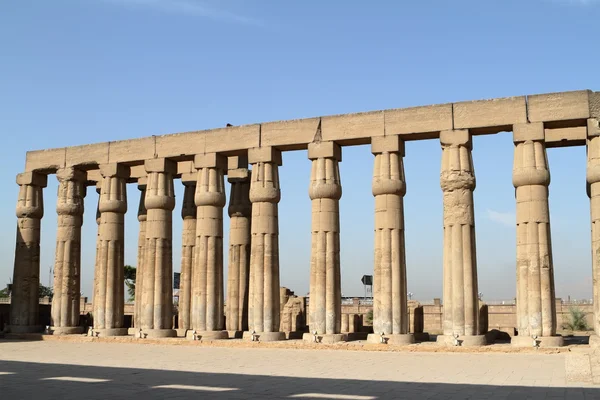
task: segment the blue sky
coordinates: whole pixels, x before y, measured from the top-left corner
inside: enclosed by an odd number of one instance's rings
[[[58,147],[257,122],[487,98],[583,89],[598,90],[598,23],[600,0],[414,1],[331,1],[229,0],[24,0],[0,2],[0,123],[3,195],[0,199],[0,286],[12,278],[16,219],[14,212],[18,190],[13,177],[23,170],[26,150]],[[484,299],[512,299],[515,295],[515,265],[514,190],[511,182],[513,145],[510,133],[475,138],[473,155],[477,180],[475,196],[479,284]],[[550,200],[556,288],[558,297],[591,298],[591,275],[589,201],[585,192],[585,147],[548,150],[552,177]],[[418,300],[442,296],[442,194],[439,186],[440,146],[436,140],[407,143],[405,163],[408,192],[405,199],[408,288]],[[344,295],[362,295],[361,275],[373,273],[373,238],[372,157],[368,145],[343,148],[341,218],[342,291]],[[309,162],[304,151],[284,153],[281,171],[280,236],[281,283],[302,295],[308,291],[310,246]],[[97,195],[91,187],[87,196],[82,248],[82,291],[91,297],[96,230],[95,217]],[[56,178],[51,176],[45,193],[46,215],[43,220],[41,271],[42,282],[47,284],[49,266],[53,265],[56,230]],[[126,233],[126,263],[136,265],[138,190],[130,186]],[[174,270],[179,271],[182,187],[179,183],[174,228]]]

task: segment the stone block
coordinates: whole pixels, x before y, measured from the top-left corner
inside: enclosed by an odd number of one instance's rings
[[[147,176],[145,176],[137,179],[137,182],[138,188],[143,189],[145,189],[147,185]]]
[[[586,119],[590,117],[589,91],[585,90],[583,91],[577,91],[535,95],[531,95],[527,97],[528,105],[528,118],[530,122],[546,122],[581,119]]]
[[[30,185],[44,188],[47,187],[47,175],[39,173],[33,172],[24,172],[26,173],[21,173],[17,175],[16,180],[17,185]]]
[[[243,169],[247,169],[249,164],[248,160],[248,156],[246,153],[245,155],[231,156],[227,158],[228,164],[227,169],[230,170]]]
[[[400,136],[396,135],[391,136],[377,137],[372,138],[371,143],[371,153],[376,154],[387,152],[399,152],[402,157],[405,155],[405,148],[404,141],[400,139]]]
[[[587,120],[587,136],[589,137],[593,137],[600,136],[600,121],[595,118],[591,118]]]
[[[440,141],[442,145],[471,145],[471,138],[470,134],[468,130],[448,130],[440,132]]]
[[[205,168],[216,168],[225,171],[227,170],[227,157],[216,153],[208,153],[206,154],[199,154],[194,157],[194,166],[196,169]]]
[[[543,141],[545,138],[545,132],[543,123],[531,123],[527,124],[518,124],[513,126],[513,141],[516,143],[528,141]]]
[[[600,119],[600,92],[591,92],[590,90],[589,95],[589,108],[590,116],[591,118]]]
[[[278,165],[282,165],[282,159],[280,151],[272,147],[262,147],[258,148],[252,148],[248,150],[248,163],[253,164],[260,162],[276,163]]]
[[[261,146],[260,140],[261,124],[255,124],[253,125],[247,125],[223,128],[206,131],[204,135],[206,142],[204,151],[207,153],[211,153],[239,151]]]
[[[197,172],[189,172],[181,174],[181,181],[185,186],[193,184],[195,185],[197,182],[197,178],[198,174]]]
[[[57,169],[65,167],[66,163],[66,148],[59,148],[55,149],[51,149],[27,152],[26,157],[26,164],[25,171],[40,171],[49,170],[56,171]]]
[[[195,169],[193,161],[179,161],[181,162],[177,162],[177,173],[180,174],[192,173],[196,173],[196,169]]]
[[[554,147],[553,145],[557,144],[566,143],[579,143],[584,144],[587,138],[587,127],[573,127],[570,128],[545,129],[545,140],[548,147]]]
[[[147,175],[145,168],[143,164],[139,165],[131,166],[130,169],[131,173],[130,174],[131,179],[135,179],[134,180],[139,178],[146,177]]]
[[[84,166],[105,164],[109,162],[109,145],[107,141],[103,143],[93,144],[66,148],[66,160],[65,167],[74,166]]]
[[[312,160],[320,158],[333,158],[339,161],[342,161],[341,147],[334,142],[328,141],[326,142],[310,143],[308,146],[308,159]]]
[[[106,164],[100,165],[100,172],[103,177],[110,177],[129,178],[131,172],[130,167],[120,164],[114,163]]]
[[[321,119],[321,133],[323,141],[342,141],[370,138],[368,137],[384,136],[385,132],[384,115],[384,111],[377,111],[375,112],[370,112],[323,117]]]
[[[178,157],[184,155],[192,155],[205,153],[206,146],[205,145],[206,141],[205,136],[207,131],[192,131],[194,132],[189,132],[152,137],[155,141],[155,151],[156,157],[168,158],[169,157]]]
[[[308,119],[301,119],[295,120],[264,123],[261,126],[261,134],[260,145],[267,147],[278,147],[294,149],[301,148],[305,148],[305,145],[313,141],[318,130],[320,122],[320,118],[310,118]]]
[[[510,126],[514,124],[527,122],[527,114],[526,99],[523,95],[522,97],[515,97],[465,102],[454,103],[453,106],[454,129],[500,127]]]
[[[108,162],[111,163],[121,163],[154,158],[155,152],[156,138],[153,136],[143,138],[128,140],[108,142],[109,147]]]
[[[147,173],[156,172],[160,172],[169,173],[175,175],[177,172],[177,163],[171,160],[164,158],[158,158],[154,159],[146,160],[144,165]]]
[[[56,176],[59,181],[67,180],[70,181],[85,182],[87,179],[87,175],[86,171],[71,167],[68,167],[60,169],[56,172]]]
[[[385,121],[385,135],[437,132],[444,130],[450,130],[453,128],[452,113],[452,104],[436,105],[387,110],[384,111]]]

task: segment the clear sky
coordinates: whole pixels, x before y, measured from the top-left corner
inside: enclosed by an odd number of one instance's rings
[[[0,287],[12,279],[15,239],[16,174],[23,171],[26,150],[67,146],[267,121],[506,96],[584,89],[599,90],[598,22],[600,15],[600,1],[590,0],[341,1],[221,0],[0,0],[0,147],[2,195],[0,199]],[[515,297],[515,208],[512,181],[512,134],[475,137],[473,155],[477,180],[475,203],[479,287],[484,299],[511,299]],[[585,147],[548,150],[552,179],[550,201],[555,274],[557,297],[591,298],[590,205],[585,190]],[[439,186],[440,148],[438,140],[407,143],[405,165],[408,190],[405,201],[408,288],[418,300],[442,296],[442,194]],[[373,271],[373,201],[371,186],[373,157],[368,146],[343,148],[341,216],[342,294],[363,295],[360,277]],[[305,151],[285,152],[281,169],[280,238],[281,283],[302,295],[308,291],[310,247],[310,201],[308,195],[310,167]],[[51,175],[45,194],[46,213],[42,225],[41,278],[46,285],[55,254],[57,180]],[[82,291],[91,298],[96,234],[95,213],[98,198],[93,188],[88,189],[82,245]],[[126,232],[126,263],[136,265],[138,190],[130,184]],[[177,182],[177,207],[174,220],[174,271],[179,271],[182,186]]]

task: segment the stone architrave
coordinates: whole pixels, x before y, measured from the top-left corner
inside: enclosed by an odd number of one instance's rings
[[[457,334],[463,345],[486,345],[485,336],[479,335],[478,324],[479,312],[476,255],[473,193],[476,183],[471,152],[472,148],[471,136],[468,130],[452,130],[440,132],[440,140],[442,148],[442,156],[440,182],[443,193],[444,235],[443,264],[443,335],[438,337],[439,344],[453,344]]]
[[[372,152],[375,156],[372,186],[372,191],[375,198],[375,223],[374,288],[373,323],[374,333],[368,336],[368,341],[377,343],[381,342],[381,333],[390,343],[399,344],[405,344],[414,342],[414,336],[409,334],[408,325],[407,291],[403,200],[406,190],[403,161],[404,153],[404,142],[397,136],[386,136],[372,139]]]
[[[196,174],[190,173],[183,173],[181,180],[184,186],[184,195],[182,209],[182,246],[180,278],[178,328],[184,330],[191,329],[192,272],[195,248],[196,230],[196,216],[197,210],[195,204],[196,178]]]
[[[126,335],[128,331],[124,326],[124,242],[125,228],[124,220],[127,209],[127,180],[130,175],[130,167],[116,164],[107,164],[100,167],[102,178],[101,190],[99,204],[100,219],[97,255],[95,290],[94,291],[97,297],[94,301],[94,330],[100,332],[102,336],[109,336]]]
[[[138,246],[135,288],[134,313],[134,327],[138,328],[142,326],[141,318],[142,311],[144,276],[143,278],[146,235],[147,211],[145,205],[145,200],[147,184],[147,177],[138,178],[138,188],[140,191],[140,197],[138,211],[138,220],[139,224],[138,233]]]
[[[312,202],[312,232],[309,319],[310,334],[305,334],[304,339],[308,341],[314,340],[312,335],[317,332],[323,342],[343,341],[347,339],[347,335],[341,334],[341,297],[339,201],[342,195],[342,189],[339,171],[339,163],[342,159],[340,146],[333,142],[313,142],[308,145],[308,158],[312,161],[311,176],[309,195]]]
[[[227,157],[213,153],[197,155],[194,161],[194,166],[198,171],[195,198],[195,203],[197,207],[197,215],[194,265],[192,271],[192,327],[203,339],[225,339],[229,337],[224,329],[223,256],[223,209],[226,201],[225,196],[224,173],[227,169]]]
[[[26,333],[39,332],[42,328],[39,323],[40,245],[40,225],[44,213],[43,200],[43,190],[47,185],[47,176],[43,174],[32,172],[17,175],[16,181],[20,188],[18,200],[16,208],[17,226],[15,256],[10,314],[10,331],[14,333]]]
[[[251,221],[252,206],[250,200],[250,174],[247,157],[232,156],[228,158],[228,178],[231,188],[228,211],[230,218],[229,261],[228,274],[226,310],[226,328],[230,338],[239,338],[243,332],[248,330],[249,284],[250,271]]]
[[[515,149],[514,150],[513,184],[516,189],[517,244],[517,324],[518,336],[513,337],[511,341],[512,345],[531,347],[532,337],[536,337],[542,346],[562,346],[562,337],[556,336],[556,311],[548,197],[548,187],[550,183],[550,175],[545,145],[545,133],[543,123],[518,124],[513,127]]]
[[[596,338],[600,333],[600,230],[600,129],[598,119],[589,119],[587,129],[587,171],[586,175],[588,196],[590,197],[591,223],[592,251],[592,267],[593,297],[594,317],[593,326]],[[596,342],[599,339],[595,338]]]
[[[57,176],[59,183],[57,203],[58,224],[56,253],[55,257],[53,295],[51,310],[51,329],[54,334],[74,334],[83,332],[83,327],[79,325],[80,310],[81,228],[83,221],[84,203],[87,176],[86,172],[71,168],[58,169]]]
[[[252,166],[252,171],[249,197],[252,204],[251,239],[250,272],[250,305],[248,329],[258,334],[260,341],[273,341],[285,339],[285,333],[279,331],[280,325],[280,300],[278,206],[281,197],[279,179],[278,168],[282,163],[280,150],[268,147],[250,149],[248,153],[248,160]]]
[[[172,214],[175,204],[173,177],[177,172],[177,164],[169,159],[161,158],[145,160],[145,169],[147,173],[147,184],[145,200],[145,206],[147,210],[146,235],[143,274],[142,301],[141,310],[141,329],[151,337],[168,337],[175,336],[177,332],[173,329],[173,279],[172,256]]]

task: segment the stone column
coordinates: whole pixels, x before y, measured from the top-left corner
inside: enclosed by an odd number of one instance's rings
[[[178,327],[182,330],[187,330],[191,328],[191,317],[192,271],[195,247],[196,231],[196,208],[195,204],[196,178],[196,174],[190,173],[182,174],[181,180],[184,186],[184,196],[182,208],[182,217],[183,221],[182,234],[181,273],[180,277]]]
[[[74,334],[83,332],[83,327],[79,326],[80,308],[81,227],[83,222],[84,202],[87,173],[73,168],[66,168],[58,171],[57,176],[59,183],[57,204],[58,222],[57,241],[54,272],[54,293],[51,310],[52,330],[54,334]]]
[[[598,342],[600,333],[600,232],[600,129],[598,120],[594,119],[589,119],[587,129],[587,191],[590,198],[591,221],[592,251],[592,278],[593,285],[594,329],[596,337],[590,340]]]
[[[126,186],[130,173],[129,167],[116,164],[107,164],[100,167],[102,181],[99,205],[100,219],[97,255],[95,288],[94,293],[98,296],[94,300],[94,330],[99,332],[103,336],[127,335],[128,331],[124,326],[124,238],[125,231],[124,219],[127,208],[127,197]]]
[[[43,202],[43,190],[47,185],[47,175],[29,172],[17,175],[16,182],[20,187],[18,200],[16,208],[17,223],[16,244],[13,277],[12,295],[10,310],[10,331],[14,333],[27,333],[38,332],[43,329],[39,324],[40,242],[40,224],[44,213]]]
[[[194,167],[198,170],[195,202],[197,209],[197,217],[195,251],[192,284],[192,327],[203,339],[228,339],[227,331],[223,330],[224,305],[223,282],[223,208],[225,203],[224,173],[227,169],[227,157],[212,153],[195,156]]]
[[[167,337],[176,336],[176,332],[173,328],[173,297],[172,240],[172,214],[175,204],[173,177],[177,172],[177,164],[170,160],[162,158],[145,161],[145,169],[147,173],[147,184],[145,202],[145,206],[147,210],[146,235],[143,274],[142,300],[141,311],[141,329],[151,337]]]
[[[140,191],[140,198],[138,212],[139,229],[138,230],[138,247],[136,273],[134,309],[134,327],[139,329],[142,325],[141,319],[142,311],[142,297],[144,281],[143,273],[144,269],[144,261],[146,237],[146,231],[147,211],[145,205],[145,200],[147,184],[147,177],[138,178],[138,188]]]
[[[251,205],[249,196],[250,186],[250,173],[248,169],[248,157],[236,157],[228,157],[228,178],[231,188],[228,212],[230,217],[229,261],[227,291],[226,312],[226,327],[230,338],[240,338],[243,332],[248,330],[249,287],[250,265],[251,221]]]
[[[441,131],[440,137],[442,156],[440,182],[443,193],[444,219],[443,282],[443,335],[438,336],[438,343],[450,345],[454,344],[454,336],[458,335],[462,345],[486,345],[485,337],[478,334],[478,296],[473,195],[476,183],[471,153],[472,145],[470,134],[468,130]]]
[[[272,147],[250,149],[248,153],[248,160],[252,166],[252,172],[249,197],[252,204],[252,210],[250,272],[250,291],[252,295],[250,300],[249,325],[249,330],[258,333],[260,341],[273,341],[285,339],[285,333],[279,332],[280,322],[280,295],[278,229],[278,203],[280,199],[280,190],[278,168],[282,163],[280,152]]]
[[[341,147],[333,142],[317,142],[308,144],[308,158],[312,161],[311,178],[309,193],[312,203],[312,235],[311,258],[310,295],[310,334],[305,334],[305,340],[313,340],[314,331],[321,337],[323,342],[330,342],[346,340],[348,335],[341,334],[341,302],[339,220],[339,200],[342,194],[342,190],[338,164],[341,160]]]
[[[100,235],[101,214],[100,209],[100,197],[102,185],[102,178],[95,185],[96,192],[98,195],[98,201],[96,213],[97,234],[96,241],[96,248],[94,270],[93,292],[92,307],[93,312],[96,308],[96,304],[100,296],[98,292],[98,285],[100,268],[98,267],[99,263],[100,251],[100,242],[101,244]],[[93,323],[95,321],[92,319]]]
[[[511,338],[512,345],[532,347],[532,336],[537,336],[541,346],[562,346],[562,337],[556,337],[556,313],[548,199],[548,187],[550,183],[550,176],[545,146],[545,131],[542,123],[520,124],[513,127],[515,148],[513,174],[513,184],[516,190],[517,238],[517,322],[518,336]]]
[[[407,292],[403,198],[406,192],[403,162],[404,150],[404,142],[397,136],[386,136],[372,139],[372,152],[375,156],[372,189],[375,200],[375,230],[373,328],[375,333],[368,335],[368,342],[381,343],[381,333],[390,343],[399,344],[406,344],[414,342],[414,336],[409,334],[408,325]]]

